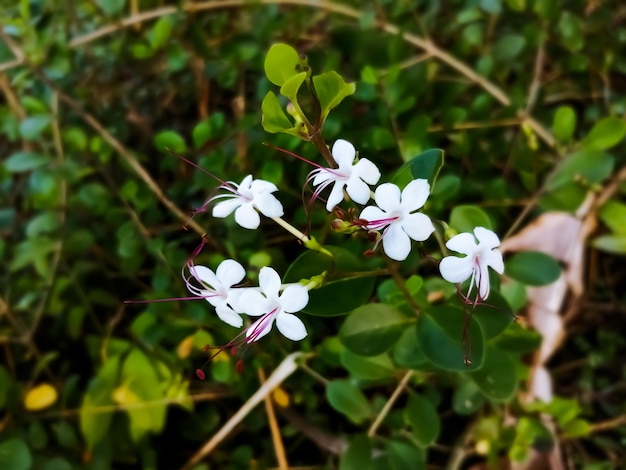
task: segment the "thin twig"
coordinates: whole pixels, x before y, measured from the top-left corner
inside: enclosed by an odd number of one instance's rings
[[[413,376],[414,372],[413,370],[408,370],[405,374],[394,391],[389,399],[385,404],[380,412],[370,427],[367,434],[368,437],[372,437],[375,435],[378,428],[386,416],[388,415],[396,401],[406,386],[411,377]]]
[[[289,466],[286,455],[285,450],[273,405],[271,394],[267,394],[264,399],[265,407],[269,423],[272,436],[272,440],[274,449],[280,470],[289,470]],[[263,368],[258,368],[258,374],[261,384],[265,383],[266,377]]]

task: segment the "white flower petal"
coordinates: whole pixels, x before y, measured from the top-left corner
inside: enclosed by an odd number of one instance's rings
[[[342,181],[336,181],[334,184],[332,189],[329,195],[327,200],[326,207],[327,211],[331,212],[335,206],[342,202],[343,198],[343,187],[345,183]]]
[[[251,316],[259,316],[267,314],[272,309],[268,300],[261,292],[254,289],[246,289],[246,292],[241,293],[234,303],[236,303],[236,310]]]
[[[503,274],[504,270],[504,265],[502,255],[500,251],[496,249],[494,249],[483,255],[482,261],[486,266],[490,266],[495,271],[499,274]]]
[[[378,207],[388,213],[396,211],[400,208],[400,203],[401,193],[399,188],[395,184],[389,183],[383,183],[376,188],[375,193],[375,201]]]
[[[387,218],[387,214],[379,208],[375,206],[369,206],[365,207],[358,218],[370,221],[374,221],[381,220]]]
[[[245,203],[238,208],[235,212],[235,220],[241,227],[249,229],[255,229],[259,227],[260,223],[260,218],[258,214],[251,203]]]
[[[283,312],[293,313],[301,311],[308,303],[309,299],[309,294],[307,288],[301,285],[292,285],[285,288],[279,299]]]
[[[249,173],[242,181],[239,185],[233,185],[237,187],[238,187],[239,190],[250,190],[253,180],[253,176]]]
[[[439,265],[439,269],[442,276],[446,281],[453,283],[459,283],[463,282],[470,277],[473,271],[473,259],[469,257],[462,258],[454,256],[449,256],[442,259]]]
[[[366,158],[361,158],[354,166],[352,173],[371,185],[377,184],[381,176],[381,172],[380,171],[375,164]]]
[[[369,201],[371,193],[370,187],[366,183],[359,179],[351,178],[348,182],[346,186],[346,191],[350,197],[353,201],[359,204],[365,204]]]
[[[213,207],[212,212],[213,217],[224,218],[228,216],[236,209],[243,204],[242,200],[235,196],[226,200],[222,200]]]
[[[220,283],[214,272],[207,267],[200,265],[194,265],[188,269],[193,276],[202,283],[209,287],[216,288],[220,286]]]
[[[430,185],[426,179],[417,179],[412,181],[406,186],[402,192],[402,201],[401,205],[404,212],[412,212],[422,207],[425,203],[430,193]]]
[[[422,213],[416,213],[407,215],[402,218],[401,225],[402,227],[409,237],[416,241],[425,241],[435,230],[431,220],[429,217]]]
[[[226,304],[226,302],[223,302],[216,307],[216,313],[221,320],[226,323],[234,327],[238,328],[243,325],[243,320],[240,315],[239,315],[229,307]]]
[[[475,280],[479,293],[479,298],[485,300],[489,296],[490,288],[490,281],[489,277],[488,268],[486,264],[479,264],[475,270],[475,274],[476,278]]]
[[[265,180],[258,179],[254,181],[250,186],[250,190],[255,194],[265,194],[274,192],[278,191],[278,187],[275,184]]]
[[[454,251],[471,256],[477,251],[477,247],[476,242],[473,235],[469,233],[461,233],[454,236],[446,243],[446,247],[451,250]]]
[[[245,270],[240,263],[232,259],[223,260],[218,267],[215,274],[221,285],[227,289],[236,284],[242,281],[245,276]]]
[[[272,268],[267,266],[262,268],[259,273],[259,285],[261,290],[265,295],[269,299],[278,299],[278,296],[281,284],[281,280],[279,274]]]
[[[284,215],[283,207],[279,200],[273,195],[269,194],[265,194],[261,196],[256,196],[253,203],[261,213],[267,217],[280,217]]]
[[[474,233],[481,246],[485,248],[492,249],[500,245],[500,241],[498,237],[494,232],[483,227],[474,227]]]
[[[262,317],[253,323],[246,331],[246,338],[254,337],[251,341],[257,341],[261,338],[268,334],[271,330],[273,323],[274,315],[268,315]]]
[[[287,313],[281,313],[276,318],[276,325],[278,329],[284,336],[293,341],[299,341],[306,337],[308,333],[304,324],[299,318],[294,315]]]
[[[394,223],[389,226],[384,233],[382,241],[385,254],[392,259],[398,261],[402,261],[406,259],[410,253],[411,245],[410,239],[409,237],[398,223]]]
[[[346,167],[351,167],[353,162],[356,155],[356,150],[354,146],[349,142],[342,139],[338,139],[334,144],[331,151],[332,154],[340,169],[344,169]]]

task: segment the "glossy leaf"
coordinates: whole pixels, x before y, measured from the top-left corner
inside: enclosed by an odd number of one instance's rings
[[[359,388],[347,380],[334,380],[329,382],[326,388],[326,396],[329,403],[333,408],[347,417],[351,421],[356,424],[360,424],[371,417],[371,409],[367,400]]]
[[[353,353],[348,349],[344,349],[340,354],[341,363],[353,378],[365,380],[376,380],[393,377],[395,374],[395,369],[393,363],[387,354],[383,354],[375,356],[364,356]]]
[[[366,356],[373,356],[383,353],[393,346],[404,330],[412,321],[390,305],[370,303],[356,309],[346,318],[339,331],[339,336],[342,343],[354,353]]]
[[[430,185],[431,193],[434,189],[439,172],[443,166],[444,162],[444,152],[440,149],[429,149],[403,164],[396,172],[392,178],[392,182],[402,188],[406,186],[411,181],[418,178],[427,179]]]
[[[410,394],[405,410],[405,421],[412,426],[412,435],[419,444],[425,447],[435,442],[439,435],[441,425],[438,413],[431,401],[421,395],[415,394]]]
[[[483,335],[474,317],[469,319],[461,308],[449,306],[433,307],[419,316],[417,327],[417,337],[423,352],[434,365],[444,370],[463,371],[477,370],[482,365],[483,357]],[[464,325],[467,321],[467,338],[469,342],[468,347],[464,347]],[[466,364],[466,353],[469,353],[470,364]]]
[[[607,117],[597,122],[580,144],[587,149],[593,151],[600,151],[608,149],[615,146],[623,139],[626,134],[626,123],[623,118],[615,117]]]
[[[372,442],[366,435],[356,435],[350,442],[347,448],[340,457],[339,464],[339,470],[350,470],[354,469],[365,470],[373,469],[372,460]]]
[[[163,131],[157,134],[154,139],[155,147],[161,151],[165,151],[170,150],[177,153],[186,153],[187,147],[184,138],[178,133],[174,131],[169,130]]]
[[[284,96],[288,97],[292,101],[297,101],[297,94],[299,90],[307,75],[304,71],[291,77],[282,85],[280,89],[280,93]]]
[[[343,248],[329,246],[325,247],[333,254],[332,258],[326,255],[310,250],[303,253],[291,264],[284,277],[284,282],[297,282],[327,273],[325,279],[327,280],[321,288],[309,290],[309,303],[302,312],[322,316],[335,316],[345,314],[365,303],[370,297],[373,290],[375,280],[374,276],[364,277],[343,278],[343,273],[352,273],[361,271],[366,269],[362,260]]]
[[[272,133],[283,132],[298,136],[296,128],[284,112],[280,104],[276,95],[271,91],[267,93],[262,102],[262,124],[265,131]]]
[[[483,210],[476,206],[472,205],[458,205],[453,208],[450,215],[449,224],[451,227],[460,233],[465,232],[473,233],[473,229],[480,226],[492,230],[492,224],[490,218]]]
[[[493,346],[486,346],[483,364],[481,369],[468,374],[482,392],[491,399],[497,401],[505,401],[511,398],[514,394],[517,388],[516,364],[512,357],[507,353]]]
[[[279,43],[273,45],[269,50],[265,59],[264,68],[267,77],[274,85],[281,86],[288,80],[301,71],[297,69],[301,65],[301,60],[296,50],[287,44]]]
[[[537,286],[541,286],[550,284],[558,279],[561,273],[561,269],[559,264],[555,259],[544,253],[535,251],[526,251],[524,252],[519,252],[515,254],[505,262],[505,271],[507,275],[526,285]]]
[[[453,408],[455,412],[461,415],[469,415],[477,411],[485,402],[484,396],[475,382],[465,380],[461,382],[455,390],[453,396]]]
[[[541,335],[534,330],[522,327],[520,324],[513,322],[506,329],[491,342],[495,346],[500,349],[514,353],[520,354],[530,352],[536,349],[541,343]]]
[[[342,76],[333,70],[319,75],[314,76],[312,79],[315,90],[320,103],[321,113],[320,120],[323,123],[331,109],[335,108],[345,98],[355,93],[356,89],[355,83],[346,83]]]
[[[573,108],[569,106],[560,106],[555,113],[553,124],[553,131],[555,136],[559,142],[564,143],[568,142],[572,139],[576,126],[576,121],[577,119],[576,114]]]
[[[483,334],[484,339],[488,340],[496,336],[506,329],[513,320],[513,313],[507,302],[499,292],[491,290],[489,297],[484,304],[477,304],[473,310],[473,317],[479,325]]]
[[[412,444],[403,441],[392,439],[385,440],[385,447],[387,455],[388,468],[391,470],[426,470],[425,453],[423,450]]]
[[[432,368],[428,359],[420,346],[417,336],[415,327],[410,327],[405,329],[393,348],[392,353],[394,361],[402,367],[419,370],[428,369]]]

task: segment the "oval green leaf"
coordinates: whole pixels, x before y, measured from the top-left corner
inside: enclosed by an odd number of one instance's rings
[[[29,470],[32,465],[32,458],[30,450],[24,441],[18,438],[11,438],[0,443],[0,469],[23,470]]]
[[[417,335],[421,348],[432,364],[444,370],[461,371],[477,370],[482,364],[484,352],[483,347],[483,338],[481,330],[474,318],[470,318],[461,308],[452,306],[442,306],[433,308],[420,315],[417,326]],[[466,357],[468,352],[471,363],[466,365]],[[465,336],[469,342],[467,347],[463,346]],[[464,324],[468,330],[464,333]]]
[[[433,190],[440,170],[444,163],[444,152],[440,149],[430,149],[421,153],[404,164],[396,172],[391,181],[401,188],[405,187],[411,181],[418,178],[427,179],[430,185],[431,193]]]
[[[618,144],[623,139],[626,134],[626,122],[621,118],[613,116],[602,119],[595,124],[587,136],[583,140],[581,143],[586,149],[599,151],[608,149]]]
[[[343,99],[355,93],[356,89],[355,83],[346,83],[342,76],[333,70],[313,77],[312,81],[320,104],[321,112],[320,120],[323,124],[330,110],[340,104]]]
[[[357,379],[368,380],[378,380],[395,376],[395,369],[393,363],[387,354],[367,357],[360,355],[354,353],[348,349],[344,349],[341,353],[340,357],[341,363],[349,372],[351,376]]]
[[[295,75],[299,73],[297,69],[302,62],[296,50],[287,44],[279,43],[273,45],[268,52],[264,64],[264,68],[267,78],[274,84],[281,87],[285,82]]]
[[[490,218],[483,210],[476,206],[472,205],[460,205],[453,208],[450,215],[449,225],[458,232],[468,232],[472,233],[475,227],[483,227],[492,230],[492,224]]]
[[[335,316],[345,314],[365,303],[370,297],[374,287],[375,277],[342,278],[342,273],[362,271],[367,269],[362,260],[343,248],[329,246],[325,247],[333,254],[332,258],[326,255],[310,250],[302,254],[291,264],[284,277],[284,282],[296,282],[326,273],[327,282],[321,288],[310,290],[309,295],[309,302],[303,312],[314,315],[323,316]]]
[[[496,336],[506,329],[513,320],[514,316],[512,311],[509,305],[502,295],[498,291],[491,290],[489,297],[484,304],[477,304],[473,311],[472,315],[481,328],[483,335],[485,341]]]
[[[468,375],[476,384],[483,394],[495,401],[506,401],[512,398],[517,388],[518,379],[516,373],[516,364],[512,357],[508,353],[493,346],[487,346],[482,368]]]
[[[473,413],[483,405],[485,401],[484,397],[476,383],[465,379],[455,390],[453,396],[453,408],[456,413],[462,415],[469,415]]]
[[[385,304],[370,303],[356,309],[346,318],[339,331],[339,337],[342,343],[353,352],[365,356],[374,356],[383,353],[393,346],[404,330],[412,320],[401,314],[397,309]]]
[[[359,388],[358,388],[349,381],[345,380],[334,380],[329,382],[326,388],[326,397],[329,403],[333,408],[347,417],[351,421],[356,424],[360,424],[367,420],[371,417],[371,409],[368,401]]]
[[[341,455],[339,463],[339,470],[351,470],[355,469],[364,470],[369,470],[373,468],[372,461],[372,443],[369,437],[365,435],[356,435],[351,441],[348,447]]]
[[[11,173],[16,173],[30,171],[46,164],[50,161],[50,157],[30,151],[20,151],[13,154],[4,161],[4,168]]]
[[[561,271],[559,264],[555,259],[544,253],[533,251],[527,251],[517,253],[507,260],[505,264],[505,271],[508,276],[524,284],[534,286],[541,286],[550,284],[559,278]]]
[[[572,139],[576,125],[576,114],[573,108],[569,106],[561,106],[556,111],[553,122],[553,132],[558,141],[562,143],[566,143]]]
[[[421,446],[425,447],[435,442],[439,435],[441,423],[436,409],[430,400],[417,394],[413,394],[409,396],[407,405],[405,409],[405,421],[412,426],[412,434],[415,439]]]
[[[161,132],[154,137],[154,143],[157,149],[164,151],[170,150],[176,153],[182,153],[186,152],[187,148],[184,138],[178,133],[170,130],[166,130]]]

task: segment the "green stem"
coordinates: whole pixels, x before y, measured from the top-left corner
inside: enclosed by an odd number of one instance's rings
[[[326,249],[313,237],[309,237],[283,219],[279,217],[272,217],[272,219],[279,225],[297,238],[298,240],[302,242],[305,247],[314,251],[317,251],[326,255],[332,258],[332,253]]]

